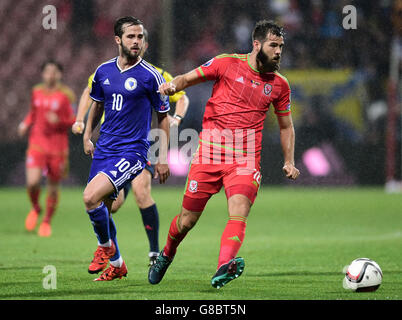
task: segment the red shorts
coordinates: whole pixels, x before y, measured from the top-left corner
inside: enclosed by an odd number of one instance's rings
[[[202,212],[207,202],[212,195],[219,192],[222,186],[224,187],[227,199],[236,194],[242,194],[248,197],[252,204],[254,202],[260,185],[261,177],[259,159],[258,160],[241,164],[236,163],[230,164],[204,164],[192,163],[188,175],[185,192],[183,200],[183,207],[188,210],[195,212]]]
[[[68,154],[55,155],[51,154],[40,151],[33,148],[28,148],[26,155],[26,168],[41,168],[46,176],[53,182],[58,182],[67,175],[68,169]]]

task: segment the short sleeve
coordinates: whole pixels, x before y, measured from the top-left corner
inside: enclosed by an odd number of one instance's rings
[[[219,56],[211,59],[196,69],[195,69],[199,77],[203,78],[205,81],[208,80],[215,80],[219,78],[220,74],[220,67],[225,59],[221,58],[220,59]]]
[[[169,97],[169,102],[172,103],[176,103],[182,96],[186,94],[184,90],[177,92],[173,95]],[[167,71],[163,71],[162,75],[166,82],[169,82],[173,80],[173,76],[168,72]]]
[[[100,73],[99,70],[97,70],[93,78],[91,88],[90,97],[94,100],[99,102],[103,102],[105,99],[103,89],[101,85],[100,77]]]
[[[159,76],[157,78],[153,77],[152,80],[151,90],[150,95],[151,103],[155,111],[160,113],[164,113],[169,111],[170,110],[169,97],[164,95],[159,94],[159,87],[162,83],[166,82],[162,76],[158,73]]]
[[[273,105],[275,109],[275,114],[276,114],[280,116],[285,116],[291,114],[291,90],[289,84],[286,79],[282,79],[281,83],[282,81],[281,91],[278,96],[278,98],[273,101]]]
[[[88,79],[88,88],[91,89],[92,89],[92,82],[94,78],[94,74],[96,73],[94,73],[90,75]]]

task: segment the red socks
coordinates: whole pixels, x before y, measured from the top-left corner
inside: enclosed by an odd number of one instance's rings
[[[226,263],[231,259],[235,258],[243,242],[245,235],[246,224],[247,218],[242,216],[230,216],[224,231],[221,237],[221,243],[218,264],[218,270],[221,265]]]
[[[218,263],[218,268],[223,264],[236,257],[237,254],[243,242],[245,235],[246,224],[247,218],[242,216],[230,216],[229,220],[222,235],[221,240],[221,244]],[[171,223],[166,243],[163,254],[172,260],[175,255],[177,247],[180,243],[186,236],[187,232],[183,233],[179,232],[178,221],[179,215],[177,215]]]
[[[168,258],[173,259],[174,256],[177,248],[180,243],[184,238],[188,232],[182,233],[179,230],[178,223],[179,215],[177,215],[173,220],[171,223],[168,235],[166,244],[164,248],[163,254],[168,257]]]
[[[53,216],[57,206],[58,202],[58,194],[54,195],[48,195],[47,200],[46,210],[46,214],[43,220],[43,222],[50,223],[51,219]]]
[[[38,214],[39,212],[40,214],[41,209],[39,205],[39,202],[40,188],[37,188],[33,189],[28,189],[28,195],[30,199],[32,206]]]

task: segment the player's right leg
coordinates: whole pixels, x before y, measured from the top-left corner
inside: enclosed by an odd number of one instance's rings
[[[154,264],[150,267],[148,275],[148,279],[151,284],[158,284],[162,279],[165,273],[173,260],[176,253],[177,248],[181,242],[185,237],[190,230],[194,227],[201,215],[203,211],[197,212],[191,211],[183,208],[180,214],[174,217],[173,221],[171,223],[169,230],[166,244],[164,248],[160,253]]]
[[[31,231],[35,229],[39,215],[41,211],[41,208],[39,204],[40,186],[41,179],[42,175],[42,169],[39,167],[26,167],[26,183],[27,191],[31,204],[31,209],[27,216],[25,220],[25,226],[26,230]]]
[[[89,266],[88,271],[90,273],[97,273],[105,269],[109,261],[116,253],[116,247],[111,239],[110,230],[109,210],[107,205],[112,205],[106,202],[107,196],[115,191],[114,187],[107,176],[99,172],[88,184],[85,189],[83,194],[83,198],[86,210],[93,226],[96,235],[98,239],[98,247],[94,254],[94,258]]]

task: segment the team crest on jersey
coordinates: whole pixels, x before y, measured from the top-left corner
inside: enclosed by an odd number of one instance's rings
[[[189,183],[189,185],[188,190],[193,193],[197,192],[198,184],[198,182],[194,180],[191,180]]]
[[[133,91],[137,86],[137,82],[135,78],[129,77],[131,78],[127,78],[124,85],[127,90],[129,91]]]
[[[214,60],[214,58],[211,59],[202,65],[203,67],[207,67],[211,65]]]
[[[271,94],[272,90],[272,85],[267,83],[264,85],[264,94],[268,96],[269,95]]]

